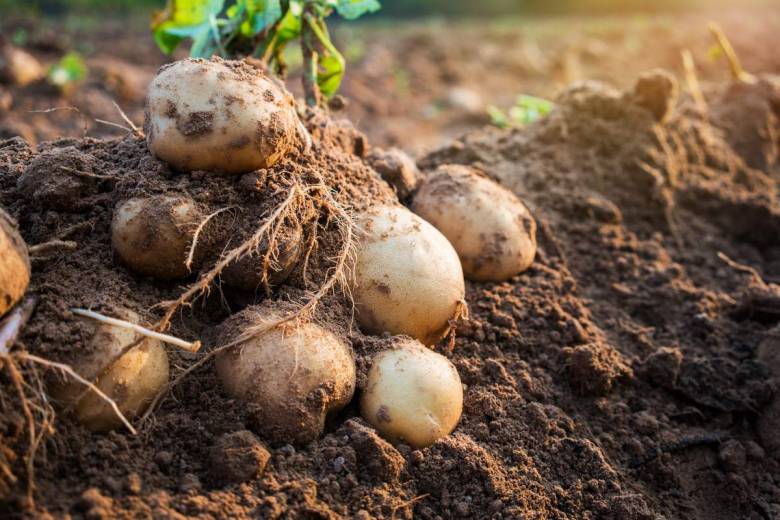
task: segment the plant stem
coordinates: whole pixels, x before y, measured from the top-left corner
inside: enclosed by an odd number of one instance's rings
[[[317,39],[308,18],[314,16],[313,12],[313,6],[311,2],[306,2],[304,8],[301,32],[301,47],[303,58],[303,78],[302,78],[306,104],[311,107],[315,107],[320,104],[321,96],[317,82],[317,70],[318,54],[315,47]]]

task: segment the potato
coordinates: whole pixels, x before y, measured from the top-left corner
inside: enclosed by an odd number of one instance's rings
[[[174,62],[161,68],[149,87],[145,108],[145,129],[149,150],[158,158],[181,170],[206,170],[231,174],[244,173],[273,165],[299,143],[300,122],[296,113],[294,99],[278,81],[244,62],[215,59],[210,60],[190,59]]]
[[[30,280],[31,268],[26,245],[17,230],[15,221],[0,207],[0,317],[4,314],[20,300],[26,291]]]
[[[115,211],[112,223],[112,245],[115,252],[126,265],[139,274],[160,279],[173,279],[185,277],[190,273],[185,264],[197,227],[204,216],[193,201],[183,197],[155,196],[147,198],[134,198],[121,203]]]
[[[0,83],[6,83],[20,86],[24,86],[39,80],[43,78],[45,74],[44,68],[36,58],[27,52],[13,45],[0,43]]]
[[[72,368],[82,377],[94,383],[101,391],[114,400],[122,413],[130,420],[142,413],[169,379],[169,364],[166,351],[159,341],[147,338],[121,356],[121,351],[142,337],[137,332],[84,318],[75,318],[83,321],[91,334],[86,355],[71,364]],[[53,397],[64,405],[73,408],[80,422],[93,431],[105,431],[116,428],[122,424],[110,405],[94,392],[79,382],[70,380],[54,384],[52,391]],[[135,323],[139,322],[138,314],[122,308],[114,317]]]
[[[431,174],[417,192],[412,203],[412,210],[433,225],[450,240],[460,258],[466,278],[477,281],[504,281],[527,269],[533,261],[536,251],[536,223],[525,206],[513,193],[492,181],[479,175],[469,167],[457,165],[443,165]]]
[[[356,375],[355,362],[348,346],[332,333],[313,323],[305,323],[275,328],[252,338],[239,346],[224,351],[217,355],[216,364],[217,373],[227,393],[250,404],[257,432],[272,442],[290,442],[302,444],[315,440],[323,431],[326,417],[345,406],[353,397]],[[228,319],[222,326],[219,344],[223,345],[231,342],[249,327],[260,325],[281,316],[279,309],[269,304],[250,307]]]
[[[299,223],[283,226],[277,237],[278,243],[276,256],[272,257],[268,270],[267,281],[269,285],[277,285],[285,281],[295,267],[303,252],[303,232]],[[257,290],[263,283],[264,258],[269,244],[264,240],[261,244],[258,251],[243,257],[227,266],[220,275],[223,282],[229,286],[250,291]]]
[[[463,402],[463,388],[456,367],[445,357],[432,351],[416,341],[400,337],[395,346],[376,355],[369,370],[367,386],[362,394],[360,404],[362,417],[392,442],[405,442],[416,448],[422,448],[451,433],[457,424],[461,415]]]
[[[432,226],[403,207],[391,206],[380,206],[370,210],[361,217],[358,223],[365,235],[361,237],[356,260],[352,291],[358,320],[364,331],[373,334],[387,332],[412,336],[427,344],[435,343],[449,331],[449,320],[455,317],[464,298],[465,290],[461,266],[455,251],[445,237]]]

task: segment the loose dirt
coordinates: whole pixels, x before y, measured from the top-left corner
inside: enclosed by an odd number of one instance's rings
[[[248,409],[223,393],[210,362],[176,387],[137,436],[121,431],[102,435],[89,433],[63,412],[38,462],[35,515],[105,518],[153,517],[434,518],[768,518],[780,516],[780,467],[770,425],[776,422],[775,376],[756,351],[780,320],[780,241],[777,144],[780,97],[776,81],[767,78],[754,85],[723,84],[705,91],[710,112],[701,115],[686,96],[674,103],[666,74],[650,73],[638,91],[619,92],[592,82],[568,87],[551,116],[523,129],[474,132],[420,159],[423,173],[447,162],[472,165],[521,196],[538,222],[539,253],[531,269],[505,283],[466,283],[471,319],[458,327],[455,342],[436,347],[456,364],[465,387],[464,415],[454,434],[423,450],[388,444],[360,419],[354,401],[327,425],[324,437],[308,445],[266,444],[252,437]],[[354,211],[396,199],[388,185],[363,161],[369,142],[346,123],[315,114],[307,122],[315,140],[312,152],[292,157],[269,169],[238,177],[177,173],[150,156],[142,139],[132,135],[109,140],[67,139],[42,144],[36,152],[19,139],[0,143],[0,202],[19,222],[22,235],[31,246],[54,238],[77,241],[78,249],[33,257],[32,291],[40,302],[20,341],[31,353],[64,361],[84,347],[81,328],[67,308],[80,305],[110,313],[113,305],[129,306],[151,323],[161,315],[155,304],[176,297],[186,282],[160,282],[136,277],[112,256],[109,229],[115,203],[138,194],[188,194],[209,211],[233,205],[232,220],[258,219],[282,199],[291,179],[315,183],[314,171],[334,190],[337,200]],[[299,300],[323,279],[340,239],[320,214],[320,242],[307,277],[299,267],[282,286],[246,295],[222,286],[175,316],[172,333],[205,340],[204,352],[214,347],[214,330],[226,317],[256,300]],[[385,347],[389,339],[364,336],[352,322],[348,299],[335,292],[314,317],[346,338],[357,356],[360,389],[372,353]],[[25,445],[19,414],[7,414],[0,422],[0,444],[20,456]],[[22,517],[22,480],[0,502],[1,514]],[[44,158],[49,166],[33,190],[18,190],[20,176]],[[63,179],[73,196],[56,200],[36,195]],[[194,362],[198,355],[170,352],[177,371]],[[234,471],[214,463],[221,449],[239,465]]]

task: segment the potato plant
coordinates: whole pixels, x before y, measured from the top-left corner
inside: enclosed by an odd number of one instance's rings
[[[229,0],[226,5],[225,0],[169,0],[165,10],[155,14],[152,25],[155,40],[162,51],[170,55],[185,38],[192,39],[190,53],[192,57],[210,57],[215,54],[224,58],[250,57],[258,59],[282,76],[285,72],[284,50],[291,41],[300,41],[303,60],[303,83],[307,104],[313,106],[319,103],[321,94],[331,96],[338,90],[345,71],[345,59],[332,42],[325,21],[334,11],[347,20],[352,20],[381,8],[378,0]]]

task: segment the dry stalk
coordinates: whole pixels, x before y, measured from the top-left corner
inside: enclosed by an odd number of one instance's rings
[[[684,49],[681,54],[685,74],[686,82],[691,93],[691,95],[699,111],[704,115],[708,114],[708,107],[700,86],[693,56],[689,49]]]
[[[735,80],[753,84],[757,81],[755,77],[743,69],[736,52],[725,34],[718,24],[714,22],[709,22],[709,29],[716,42],[728,60],[732,75]]]
[[[155,339],[178,347],[189,352],[196,352],[200,349],[201,345],[200,341],[189,342],[176,337],[151,330],[137,324],[116,318],[108,317],[94,311],[78,308],[70,308],[71,312],[77,315],[91,319],[114,326],[127,329],[132,330],[143,336]]]
[[[66,241],[55,239],[28,247],[28,252],[30,256],[39,256],[53,249],[61,249],[69,251],[75,251],[78,247],[78,243],[74,241]]]

